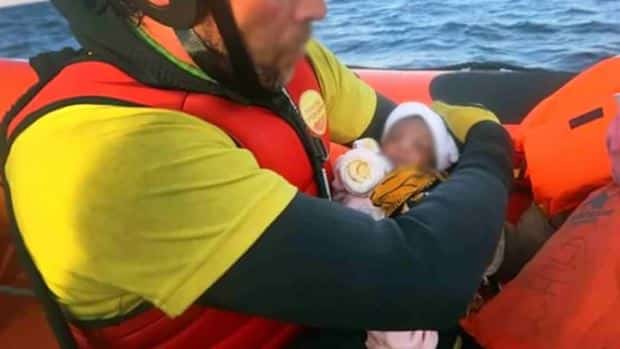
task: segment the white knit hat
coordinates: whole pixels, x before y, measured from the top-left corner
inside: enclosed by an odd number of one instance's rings
[[[419,116],[426,123],[430,130],[433,138],[435,155],[437,170],[443,171],[449,168],[459,160],[459,151],[455,141],[449,132],[441,116],[424,104],[416,102],[408,102],[399,105],[388,117],[385,124],[383,134],[383,139],[394,125],[402,120],[410,117]]]

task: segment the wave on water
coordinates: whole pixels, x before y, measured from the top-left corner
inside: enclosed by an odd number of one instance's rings
[[[316,28],[318,36],[340,55],[348,64],[402,68],[406,67],[427,68],[474,61],[492,61],[524,66],[563,70],[581,70],[603,58],[620,54],[620,1],[616,0],[440,0],[426,0],[422,1],[398,0],[379,2],[372,0],[328,0],[330,11],[326,20]]]
[[[328,0],[328,17],[316,26],[316,36],[348,64],[362,66],[393,68],[427,68],[469,62],[502,62],[515,65],[562,70],[581,70],[605,57],[620,54],[620,0],[423,0],[393,0],[387,1],[365,0]],[[0,0],[0,57],[25,58],[40,52],[76,45],[65,22],[48,2],[35,3],[31,0]]]
[[[7,7],[9,7],[20,6],[34,3],[48,1],[46,0],[3,0],[1,1],[0,2],[0,8]]]

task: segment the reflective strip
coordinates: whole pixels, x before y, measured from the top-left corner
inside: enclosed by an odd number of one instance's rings
[[[0,294],[6,294],[12,296],[29,296],[33,297],[35,296],[33,291],[29,289],[21,288],[6,286],[1,286],[0,284]]]
[[[333,198],[332,197],[331,189],[327,172],[328,171],[324,168],[321,169],[322,179],[326,189],[326,193],[328,200],[332,201]]]

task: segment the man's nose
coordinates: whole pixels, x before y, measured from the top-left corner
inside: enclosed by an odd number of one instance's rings
[[[327,9],[326,5],[325,0],[297,0],[298,2],[295,15],[295,19],[299,21],[306,21],[306,22],[322,20],[326,15]]]

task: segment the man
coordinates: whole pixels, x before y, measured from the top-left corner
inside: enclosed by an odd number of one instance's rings
[[[84,51],[42,55],[32,62],[42,79],[5,119],[9,155],[5,166],[16,222],[42,277],[73,323],[80,347],[148,348],[159,347],[278,348],[289,344],[300,332],[299,325],[336,330],[386,330],[441,329],[455,325],[475,291],[496,244],[503,219],[511,173],[510,143],[493,114],[477,108],[449,108],[442,113],[456,138],[464,144],[462,159],[449,179],[414,210],[398,218],[379,221],[314,196],[329,197],[326,157],[330,140],[344,145],[362,136],[378,137],[392,104],[355,77],[328,50],[310,38],[312,22],[325,17],[324,0],[232,0],[228,1],[54,0],[55,5],[68,20]]]

